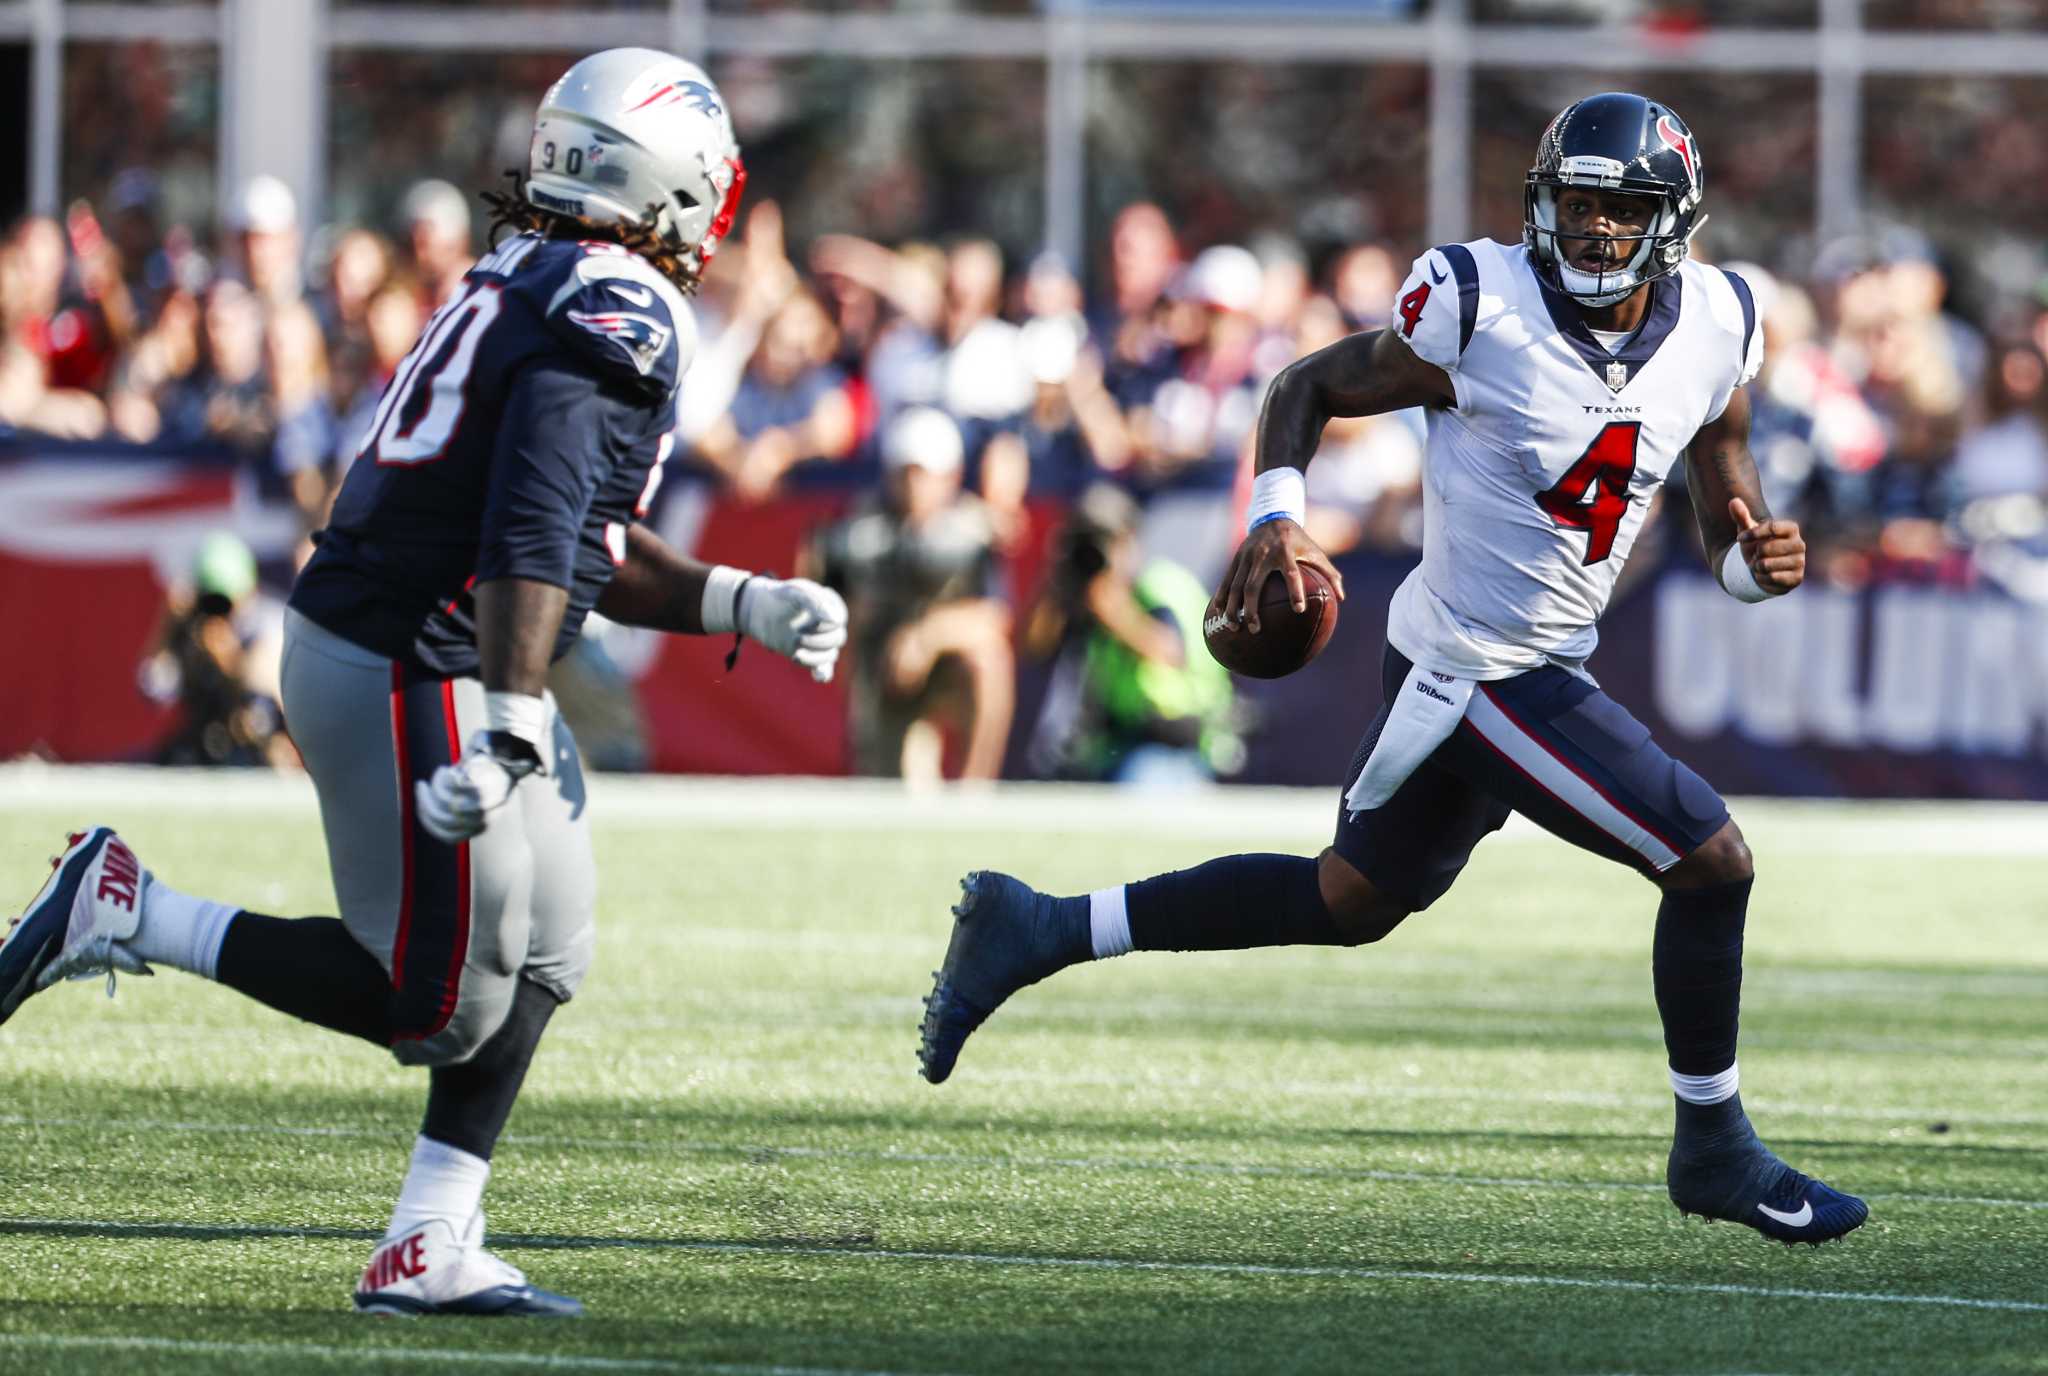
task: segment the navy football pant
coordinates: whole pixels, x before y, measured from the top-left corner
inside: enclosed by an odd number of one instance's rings
[[[595,875],[578,752],[557,713],[549,772],[525,779],[476,839],[451,847],[428,834],[415,817],[414,784],[459,757],[484,715],[483,688],[475,679],[428,679],[332,633],[295,611],[288,611],[282,677],[285,718],[316,787],[342,923],[389,974],[394,1055],[403,1063],[436,1066],[465,1062],[496,1033],[512,1009],[521,977],[563,1002],[574,994],[587,969],[594,944]]]
[[[1334,848],[1381,892],[1420,911],[1447,892],[1478,842],[1517,812],[1577,846],[1654,875],[1667,870],[1717,833],[1728,820],[1727,808],[1710,784],[1659,748],[1644,726],[1589,680],[1549,666],[1477,687],[1463,722],[1381,807],[1350,817],[1341,802]],[[1382,664],[1383,700],[1391,702],[1413,665],[1389,645]],[[1388,719],[1384,706],[1363,740],[1346,776],[1345,789],[1356,780]]]

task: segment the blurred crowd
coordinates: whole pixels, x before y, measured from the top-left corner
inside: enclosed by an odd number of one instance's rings
[[[855,615],[851,748],[862,773],[993,777],[1018,739],[1033,773],[1067,777],[1166,779],[1227,773],[1243,753],[1231,685],[1196,644],[1206,588],[1228,555],[1247,487],[1251,439],[1266,384],[1290,360],[1386,319],[1417,243],[1292,241],[1274,234],[1242,244],[1191,244],[1160,206],[1138,201],[1116,213],[1097,262],[1010,258],[989,238],[887,244],[838,233],[789,244],[777,205],[762,201],[715,261],[696,301],[701,341],[678,407],[678,454],[737,501],[756,502],[814,483],[854,489],[849,515],[807,540],[805,569],[846,589]],[[319,527],[382,389],[432,310],[454,292],[484,237],[474,198],[442,181],[413,186],[394,225],[309,228],[284,184],[260,177],[243,188],[217,241],[165,220],[148,172],[119,176],[102,204],[15,223],[0,244],[0,431],[224,450],[309,533]],[[1768,341],[1751,442],[1774,510],[1805,523],[1818,577],[1843,587],[1898,574],[1956,586],[1987,579],[2026,599],[2048,602],[2048,311],[2041,300],[2007,297],[1995,311],[1960,315],[1939,253],[1913,232],[1881,230],[1824,247],[1798,282],[1744,262]],[[179,590],[144,678],[152,694],[206,693],[226,730],[166,744],[166,758],[273,759],[260,712],[217,680],[267,633],[242,605],[261,594],[235,557],[212,548],[205,579]],[[1330,551],[1412,552],[1420,541],[1421,417],[1406,414],[1332,423],[1309,476],[1310,533]],[[1015,686],[1023,663],[1044,665],[1044,704],[1020,727]],[[1655,538],[1690,541],[1689,522],[1670,519]]]

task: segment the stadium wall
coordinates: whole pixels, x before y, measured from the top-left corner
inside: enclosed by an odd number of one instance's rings
[[[1682,550],[1632,576],[1605,620],[1594,672],[1670,748],[1727,792],[1799,796],[2048,798],[2048,612],[1985,589],[1880,581],[1854,592],[1815,586],[1786,601],[1749,609],[1723,596]],[[42,447],[0,455],[0,634],[13,652],[14,671],[0,677],[0,758],[34,755],[71,762],[147,761],[173,720],[139,691],[136,669],[161,616],[165,591],[209,530],[236,529],[282,583],[295,533],[288,517],[218,456],[171,455],[111,446]],[[726,673],[727,642],[630,632],[610,638],[606,650],[632,680],[658,771],[742,775],[845,774],[844,683],[820,689],[790,663],[755,651]],[[1349,594],[1337,634],[1313,672],[1242,688],[1256,716],[1243,783],[1332,785],[1377,706],[1385,602],[1410,562],[1379,555],[1341,559]],[[656,516],[666,537],[703,558],[789,572],[804,534],[846,508],[846,489],[808,491],[750,506],[680,482]],[[1036,508],[1034,554],[1012,569],[1012,593],[1023,603],[1034,593],[1057,508]],[[1026,678],[1019,731],[1028,730],[1033,684]]]

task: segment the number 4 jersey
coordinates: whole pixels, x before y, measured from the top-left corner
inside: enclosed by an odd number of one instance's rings
[[[1640,327],[1612,350],[1587,327],[1578,305],[1540,280],[1523,247],[1483,240],[1432,249],[1417,260],[1395,305],[1391,328],[1422,358],[1447,372],[1455,389],[1456,407],[1431,408],[1425,459],[1423,560],[1396,592],[1389,614],[1388,640],[1421,667],[1478,680],[1494,680],[1552,663],[1577,668],[1597,645],[1597,624],[1657,489],[1701,427],[1716,418],[1762,364],[1762,341],[1751,294],[1739,276],[1691,262],[1649,284],[1649,306]]]
[[[290,601],[303,615],[362,647],[440,677],[474,676],[477,662],[471,586],[498,578],[526,578],[566,588],[571,596],[555,652],[566,652],[624,554],[626,526],[648,508],[671,446],[676,392],[696,344],[693,316],[680,293],[645,260],[613,244],[547,240],[530,234],[509,239],[469,271],[461,294],[437,311],[391,381]]]

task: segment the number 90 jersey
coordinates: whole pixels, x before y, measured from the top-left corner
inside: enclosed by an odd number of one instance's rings
[[[1701,427],[1720,416],[1733,395],[1762,365],[1762,340],[1749,287],[1737,276],[1689,261],[1648,285],[1649,305],[1639,329],[1613,352],[1589,330],[1577,304],[1541,281],[1522,246],[1484,240],[1432,249],[1417,259],[1394,308],[1391,328],[1417,355],[1450,375],[1457,406],[1430,409],[1424,471],[1423,561],[1398,590],[1390,607],[1388,636],[1394,647],[1422,667],[1481,680],[1497,679],[1552,663],[1577,666],[1597,645],[1597,625],[1657,488]]]
[[[507,240],[469,271],[460,294],[437,311],[389,383],[290,604],[338,636],[431,675],[456,678],[478,672],[471,586],[501,578],[525,578],[566,588],[570,599],[554,653],[565,654],[625,553],[627,527],[648,508],[672,443],[676,391],[696,346],[694,321],[682,295],[645,260],[614,244],[549,240],[528,233]]]

